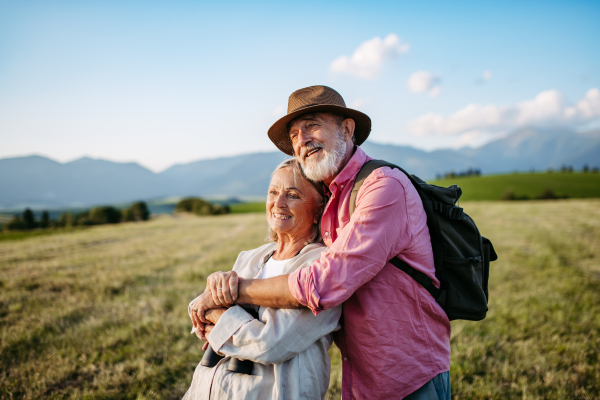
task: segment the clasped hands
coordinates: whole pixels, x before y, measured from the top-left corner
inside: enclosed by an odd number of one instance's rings
[[[189,304],[188,310],[194,329],[191,330],[200,340],[207,340],[206,337],[211,331],[221,316],[238,298],[238,284],[240,279],[235,271],[224,271],[212,273],[207,279],[207,283],[206,290]],[[208,346],[205,343],[204,347]]]

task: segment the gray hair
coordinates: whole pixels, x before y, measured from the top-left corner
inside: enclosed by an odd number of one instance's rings
[[[325,193],[322,182],[314,182],[308,179],[304,173],[299,163],[296,158],[289,158],[279,164],[271,174],[271,179],[278,170],[286,168],[291,168],[293,173],[294,181],[304,180],[309,183],[315,188],[317,195],[316,204],[317,202],[317,222],[313,225],[312,234],[309,240],[306,244],[315,243],[323,243],[320,226],[321,226],[321,219],[323,210],[325,203]],[[274,242],[278,242],[278,234],[269,227],[268,234],[265,240]]]

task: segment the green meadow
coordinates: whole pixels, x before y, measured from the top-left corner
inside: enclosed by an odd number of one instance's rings
[[[192,379],[193,370],[202,356],[201,343],[190,332],[187,303],[204,289],[205,278],[213,271],[230,269],[239,251],[262,245],[266,234],[266,221],[262,212],[203,217],[163,216],[146,222],[124,223],[0,241],[0,399],[179,399]],[[453,321],[451,378],[453,399],[595,399],[600,398],[600,201],[595,199],[549,201],[461,202],[461,206],[474,218],[483,234],[492,240],[500,259],[491,265],[489,316],[482,322]],[[331,351],[333,369],[328,399],[340,399],[341,371],[339,351],[334,347]]]
[[[463,191],[462,201],[501,200],[503,195],[509,191],[520,197],[525,196],[531,199],[538,197],[548,189],[553,191],[558,196],[566,196],[570,198],[600,198],[600,174],[596,173],[518,173],[506,175],[492,175],[465,177],[460,177],[428,182],[435,185],[447,187],[456,183]]]
[[[261,202],[249,202],[245,203],[233,204],[230,207],[231,213],[233,214],[250,213],[257,212],[266,213],[266,206],[264,201]]]

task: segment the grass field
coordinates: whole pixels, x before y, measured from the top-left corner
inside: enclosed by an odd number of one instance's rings
[[[463,194],[460,201],[480,200],[499,200],[506,191],[511,190],[518,196],[526,196],[530,198],[534,198],[542,194],[546,189],[550,189],[557,195],[566,195],[571,198],[600,198],[600,173],[519,173],[507,175],[488,175],[477,177],[466,177],[440,180],[429,182],[435,185],[446,187],[455,184],[462,188]]]
[[[253,202],[234,204],[231,205],[230,208],[232,214],[251,213],[259,212],[265,214],[266,208],[264,200],[263,202]]]
[[[266,220],[261,213],[212,217],[166,216],[147,222],[100,226],[81,230],[0,242],[0,398],[13,399],[79,398],[110,399],[178,399],[185,391],[202,354],[200,342],[191,334],[186,304],[201,291],[208,273],[230,268],[240,250],[261,246],[266,233]],[[490,310],[484,322],[453,321],[451,378],[454,399],[598,399],[600,394],[600,200],[563,200],[559,201],[494,202],[461,203],[495,245],[501,259],[492,264],[490,283]],[[341,377],[339,351],[331,349],[333,365],[329,399],[339,398]]]

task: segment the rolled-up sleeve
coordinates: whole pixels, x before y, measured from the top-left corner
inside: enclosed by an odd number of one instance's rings
[[[307,309],[279,309],[267,308],[262,312],[261,319],[254,319],[239,306],[234,306],[224,313],[208,336],[208,341],[214,349],[223,354],[264,364],[277,364],[288,360],[307,349],[311,345],[324,336],[339,328],[339,320],[341,313],[341,306],[332,309],[315,316]]]
[[[358,194],[355,211],[330,248],[316,261],[309,267],[294,271],[288,278],[288,283],[291,293],[299,302],[312,310],[315,314],[343,303],[359,288],[378,274],[388,261],[409,245],[411,238],[406,202],[406,192],[402,183],[395,177],[380,169],[372,173],[365,181]]]

